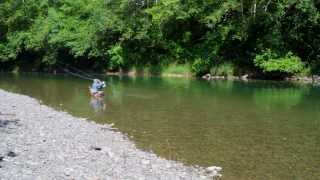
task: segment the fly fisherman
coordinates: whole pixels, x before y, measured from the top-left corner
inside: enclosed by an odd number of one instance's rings
[[[90,91],[92,95],[99,96],[103,95],[103,88],[107,87],[106,86],[105,82],[98,79],[94,79],[92,84],[90,88]]]

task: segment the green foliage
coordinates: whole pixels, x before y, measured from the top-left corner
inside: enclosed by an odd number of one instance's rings
[[[162,72],[162,73],[166,75],[166,74],[169,75],[190,75],[191,73],[191,69],[190,65],[186,64],[171,64],[165,67],[164,68]]]
[[[110,58],[109,59],[109,66],[111,70],[115,70],[121,68],[124,64],[123,54],[123,50],[121,46],[118,44],[113,46],[112,46],[110,50],[107,51]]]
[[[221,64],[214,66],[210,69],[210,73],[211,75],[220,76],[233,76],[234,74],[234,65],[230,63],[224,63],[222,64]]]
[[[99,65],[114,70],[138,66],[147,67],[151,69],[161,69],[161,71],[184,72],[189,71],[188,64],[193,73],[198,76],[211,71],[214,74],[227,76],[233,73],[233,68],[230,62],[238,67],[244,66],[253,69],[258,68],[270,74],[277,73],[296,74],[304,69],[310,69],[310,73],[318,73],[320,66],[320,19],[319,2],[312,0],[296,1],[292,0],[286,1],[219,0],[215,1],[211,0],[191,1],[177,0],[60,0],[5,0],[0,2],[0,62],[9,62],[17,65],[19,60],[26,61],[23,57],[30,55],[36,56],[34,64],[43,64],[38,67],[54,66],[57,61],[69,61],[75,64],[81,61],[89,61],[85,64]],[[220,65],[210,68],[214,60],[219,60]],[[179,66],[162,67],[164,64],[179,64]],[[278,50],[274,52],[262,52],[266,49]],[[294,55],[286,53],[291,51]]]
[[[211,63],[208,59],[196,58],[191,67],[192,72],[197,76],[200,76],[209,72],[210,71]]]
[[[305,67],[300,71],[302,72],[300,72],[296,75],[303,77],[308,77],[312,75],[312,71],[310,67]]]
[[[268,49],[261,54],[256,56],[254,60],[255,65],[260,68],[265,72],[279,72],[284,73],[293,74],[301,72],[304,68],[304,64],[301,61],[299,57],[295,56],[290,52],[285,55],[284,57],[280,57],[269,49]]]
[[[291,51],[300,56],[306,63],[310,65],[311,69],[311,73],[319,73],[320,61],[320,7],[320,2],[311,0],[306,0],[302,1],[297,1],[294,6],[292,5],[285,15],[282,21],[283,27],[283,37],[286,41],[287,46],[289,47]]]
[[[10,59],[16,58],[17,54],[15,50],[13,49],[15,48],[9,48],[9,47],[2,44],[0,44],[0,63],[1,61],[5,62],[3,61],[8,61]]]

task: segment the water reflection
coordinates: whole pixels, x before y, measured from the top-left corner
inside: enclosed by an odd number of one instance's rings
[[[106,104],[103,97],[91,97],[90,100],[89,106],[90,104],[90,106],[94,111],[96,113],[102,112],[106,110]]]
[[[254,93],[254,97],[255,103],[257,106],[267,110],[278,108],[285,110],[291,109],[292,108],[300,103],[308,92],[310,88],[311,87],[302,87],[300,88],[292,87],[276,88],[269,87],[265,88],[261,88],[257,89]]]

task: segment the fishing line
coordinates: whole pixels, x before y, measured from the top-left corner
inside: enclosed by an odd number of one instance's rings
[[[72,72],[66,68],[62,68],[65,72],[76,77],[87,80],[93,81],[95,79],[94,76],[79,69],[71,66],[70,65],[57,60],[56,61],[56,62],[64,66],[66,66],[71,69],[78,72]],[[106,82],[104,81],[107,86],[111,88],[111,92],[113,93],[114,91],[115,93],[114,88],[109,82]]]
[[[79,74],[75,73],[72,72],[67,69],[63,69],[64,71],[74,76],[84,79],[89,80],[93,80],[93,78],[88,78],[90,77],[83,76]]]
[[[60,62],[61,61],[55,61],[63,65],[68,67],[69,68],[79,72],[78,74],[82,77],[85,77],[85,79],[89,79],[92,80],[96,78],[93,78],[93,76],[85,72],[80,70],[80,69],[73,67],[68,64]],[[82,72],[83,75],[81,75]],[[74,74],[76,74],[75,72]]]

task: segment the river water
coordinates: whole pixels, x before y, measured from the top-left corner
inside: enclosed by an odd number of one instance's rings
[[[139,148],[156,153],[160,156],[182,162],[189,165],[210,166],[214,165],[223,167],[223,179],[241,179],[245,180],[252,179],[291,179],[319,179],[320,175],[320,87],[279,82],[268,82],[206,81],[178,78],[147,78],[109,77],[105,79],[108,84],[105,97],[101,99],[91,98],[88,92],[89,81],[67,76],[40,75],[30,74],[16,75],[0,74],[0,88],[34,97],[40,100],[45,104],[60,110],[66,111],[78,117],[84,117],[99,123],[112,123],[122,132],[128,135],[136,144]]]

